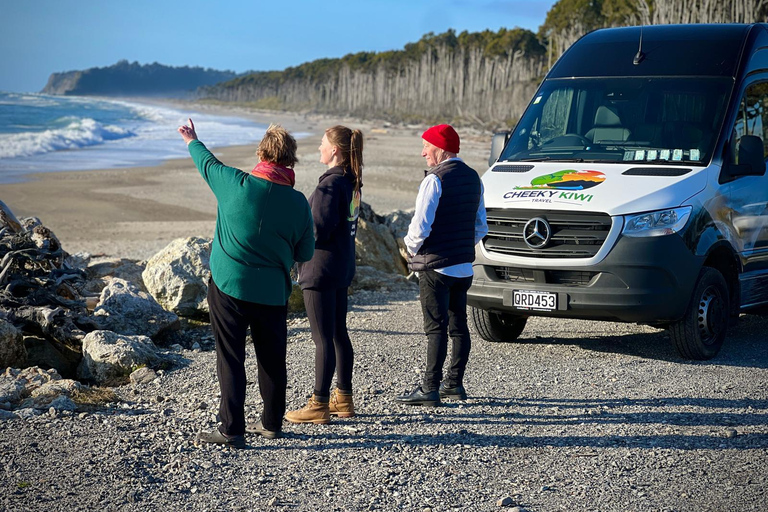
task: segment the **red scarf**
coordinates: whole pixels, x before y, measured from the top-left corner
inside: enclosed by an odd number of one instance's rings
[[[291,169],[275,163],[267,162],[259,162],[250,173],[255,176],[280,185],[285,185],[293,187],[295,184],[295,172]]]

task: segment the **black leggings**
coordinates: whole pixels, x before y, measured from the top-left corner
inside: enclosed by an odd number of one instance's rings
[[[258,365],[258,382],[263,404],[262,421],[265,429],[280,432],[285,408],[287,379],[286,368],[286,350],[287,330],[286,323],[287,307],[257,304],[237,299],[219,290],[211,278],[209,282],[208,300],[212,330],[216,341],[217,372],[221,393],[219,413],[221,420],[220,432],[231,435],[242,435],[245,431],[245,416],[244,411],[247,381],[245,368],[246,348],[246,329],[250,327]]]
[[[314,342],[316,346],[315,355],[315,385],[314,392],[317,397],[329,397],[332,378],[335,370],[337,375],[337,386],[340,390],[352,393],[353,348],[347,331],[346,320],[348,302],[347,295],[347,287],[336,289],[303,289],[303,295]]]

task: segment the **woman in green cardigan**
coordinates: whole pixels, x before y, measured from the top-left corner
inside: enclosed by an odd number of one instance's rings
[[[314,251],[313,221],[310,208],[304,195],[294,189],[295,179],[293,168],[296,162],[296,141],[283,127],[273,125],[268,128],[257,150],[259,162],[250,173],[222,164],[197,138],[192,119],[178,130],[187,145],[195,165],[217,199],[217,221],[210,260],[211,274],[208,296],[211,324],[216,344],[217,372],[221,393],[219,413],[221,423],[215,431],[198,433],[198,442],[229,445],[238,448],[245,447],[244,432],[248,432],[271,438],[279,437],[285,408],[286,388],[287,302],[291,292],[290,270],[295,261],[302,262],[310,260]],[[245,358],[245,336],[249,326],[258,362],[258,380],[264,407],[261,420],[245,425],[244,407],[246,391]]]

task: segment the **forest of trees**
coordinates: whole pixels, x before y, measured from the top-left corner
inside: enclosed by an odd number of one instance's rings
[[[310,111],[353,115],[365,118],[382,118],[400,121],[449,122],[493,128],[513,124],[517,120],[551,65],[580,36],[597,28],[645,24],[746,22],[764,21],[768,16],[768,0],[559,0],[552,7],[538,33],[519,28],[474,33],[449,31],[441,34],[427,33],[420,41],[406,45],[403,50],[384,52],[362,52],[335,59],[320,59],[280,71],[256,72],[199,90],[200,97],[218,101],[244,103],[261,108]]]
[[[188,96],[199,87],[214,84],[234,78],[236,74],[230,71],[221,71],[196,67],[173,67],[155,63],[143,65],[125,60],[121,60],[112,66],[92,68],[80,71],[71,71],[51,74],[45,87],[41,92],[48,94],[75,95],[134,96],[176,96],[181,97]]]

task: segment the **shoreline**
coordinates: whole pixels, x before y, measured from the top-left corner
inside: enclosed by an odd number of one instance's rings
[[[37,172],[26,174],[23,182],[0,184],[0,197],[18,217],[37,217],[56,234],[66,251],[73,254],[78,252],[140,260],[149,258],[176,238],[194,236],[213,237],[217,202],[188,157],[163,161],[159,165],[78,171]],[[376,213],[412,209],[425,166],[421,153],[421,133],[425,127],[391,125],[382,121],[366,121],[340,116],[260,111],[243,108],[170,101],[153,102],[176,109],[195,110],[209,114],[244,118],[260,124],[280,123],[291,132],[310,134],[297,140],[299,162],[296,166],[296,189],[309,196],[326,167],[319,162],[318,148],[324,129],[339,123],[362,130],[365,142],[364,153],[363,201],[371,205]],[[485,172],[490,137],[470,132],[462,140],[461,156],[480,173]],[[256,163],[255,151],[258,140],[249,145],[215,147],[212,152],[225,164],[247,171]],[[205,144],[205,132],[198,136]]]

